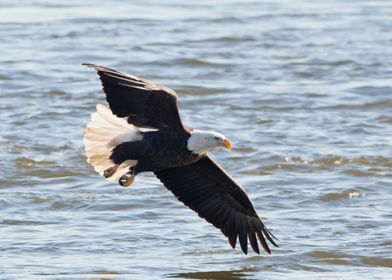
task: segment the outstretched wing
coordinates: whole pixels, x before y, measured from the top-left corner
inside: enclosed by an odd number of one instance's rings
[[[248,197],[242,188],[234,182],[232,178],[216,163],[208,155],[192,165],[170,168],[155,173],[164,185],[181,201],[193,210],[197,212],[199,216],[205,219],[221,230],[224,235],[227,236],[230,244],[234,249],[238,238],[243,252],[247,255],[247,249],[248,239],[254,251],[259,254],[258,239],[265,251],[271,253],[266,241],[267,238],[274,246],[277,246],[273,239],[273,236],[261,221]]]
[[[113,113],[119,117],[127,117],[128,123],[141,127],[159,128],[173,127],[182,129],[184,128],[180,118],[178,110],[177,95],[173,90],[156,84],[145,79],[114,70],[109,68],[92,64],[82,64],[89,67],[93,67],[97,72],[101,79],[106,98]]]

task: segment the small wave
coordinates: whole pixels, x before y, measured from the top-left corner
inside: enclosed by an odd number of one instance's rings
[[[315,73],[314,72],[298,71],[299,72],[295,72],[293,73],[299,77],[306,78],[310,78],[315,76]]]
[[[392,106],[392,102],[390,99],[380,100],[372,102],[361,103],[357,104],[341,104],[330,106],[314,108],[316,109],[320,109],[320,110],[324,109],[333,110],[342,110],[359,109],[363,110],[378,109],[390,109]]]
[[[182,58],[176,60],[175,64],[180,64],[196,66],[224,66],[227,64],[223,63],[211,62],[205,60],[188,58]]]
[[[337,155],[327,155],[327,156],[312,160],[305,160],[300,157],[296,156],[290,157],[286,157],[285,160],[287,162],[294,162],[307,164],[318,167],[332,167],[352,164],[368,166],[377,166],[392,167],[392,159],[387,158],[383,156],[367,157],[361,157],[363,156],[353,158],[349,158]]]
[[[68,170],[63,166],[51,161],[38,161],[31,159],[27,157],[20,157],[15,160],[15,164],[21,172],[19,172],[25,176],[35,177],[42,178],[57,178],[66,177],[79,176],[83,175],[82,173]]]
[[[241,174],[252,175],[269,175],[274,171],[289,171],[302,170],[307,167],[303,165],[289,164],[274,164],[272,165],[265,166],[261,168],[260,168],[242,171],[240,172]]]
[[[361,258],[361,262],[366,265],[373,266],[379,266],[392,268],[392,258],[371,257],[363,257],[365,258]]]
[[[246,154],[248,154],[256,151],[257,150],[249,146],[241,146],[236,148],[235,147],[235,151],[240,152]]]
[[[70,279],[80,278],[81,275],[88,275],[88,278],[85,279],[96,280],[109,280],[113,278],[102,277],[100,276],[121,275],[126,275],[119,272],[112,271],[106,270],[95,270],[93,271],[88,271],[72,272],[50,273],[38,273],[37,275],[39,279],[47,279],[47,277],[42,278],[41,276],[53,276],[49,278],[52,279],[59,279],[59,275],[61,275],[60,279],[61,278],[65,278],[63,276],[67,276],[66,278],[71,277]],[[84,279],[84,277],[81,278]]]
[[[53,39],[68,38],[75,38],[79,36],[79,33],[78,33],[74,31],[70,31],[72,32],[67,32],[63,34],[58,33],[49,35],[49,37]]]
[[[36,171],[26,172],[22,174],[25,176],[37,177],[42,178],[60,178],[67,177],[80,176],[85,175],[82,173],[70,171],[60,170],[50,171],[52,170],[34,170]]]
[[[330,61],[323,60],[319,59],[313,59],[303,62],[295,62],[291,63],[292,65],[299,66],[336,66],[334,67],[344,66],[350,64],[355,64],[355,61],[343,59],[342,60]]]
[[[333,192],[325,194],[319,197],[320,200],[326,202],[336,201],[348,199],[354,199],[366,196],[366,193],[360,191],[355,189],[350,189],[352,188],[339,192]]]
[[[64,91],[60,90],[50,90],[48,93],[48,94],[53,95],[65,95],[66,93]]]
[[[182,273],[167,275],[169,277],[183,278],[190,279],[225,279],[229,280],[242,279],[250,272],[254,272],[256,270],[252,267],[246,267],[246,268],[230,271],[217,271],[195,272]]]
[[[255,123],[260,124],[270,124],[274,122],[274,120],[272,119],[263,119],[259,120]]]
[[[227,250],[198,250],[196,251],[186,252],[181,255],[187,256],[190,255],[190,256],[199,255],[214,255],[218,254],[218,255],[222,254],[226,254],[227,252]]]
[[[218,68],[231,66],[231,64],[220,62],[214,62],[201,59],[182,57],[184,58],[170,59],[155,60],[148,63],[151,64],[155,66],[158,65],[164,66],[168,66],[172,67],[174,65],[196,66],[201,67],[220,67]]]
[[[0,80],[10,80],[13,78],[3,75],[0,74]]]
[[[377,174],[373,172],[370,172],[357,169],[348,169],[344,171],[344,173],[355,176],[364,177],[369,176],[373,176]]]
[[[374,120],[380,123],[383,123],[392,124],[392,117],[388,116],[382,116],[378,117]]]
[[[226,23],[226,22],[231,24],[236,23],[238,24],[243,22],[243,19],[239,17],[235,16],[226,16],[219,18],[215,18],[211,20],[212,22],[219,23]]]
[[[357,87],[352,89],[351,91],[358,94],[359,95],[367,95],[372,97],[374,96],[381,95],[390,96],[392,89],[391,87],[387,86],[378,87],[364,86],[360,86],[362,87]]]
[[[35,226],[51,224],[57,224],[57,222],[51,221],[26,220],[12,219],[4,219],[1,221],[0,219],[0,224],[7,225],[18,225],[27,226],[25,225],[31,226]]]
[[[241,36],[243,37],[235,36],[224,36],[222,37],[217,37],[209,38],[194,40],[188,40],[185,42],[194,43],[207,43],[212,42],[210,43],[216,42],[231,43],[244,42],[255,41],[255,38],[251,36]]]
[[[24,167],[41,166],[51,166],[55,165],[55,163],[51,161],[36,161],[32,159],[25,157],[20,157],[15,160],[16,165],[20,167]]]
[[[307,160],[298,156],[284,157],[283,162],[281,158],[269,160],[272,164],[242,171],[241,174],[260,175],[268,175],[276,171],[290,171],[317,172],[321,169],[331,169],[340,168],[345,173],[354,176],[364,177],[367,176],[388,176],[392,170],[392,160],[382,156],[370,157],[361,157],[351,158],[335,155],[329,155],[324,157],[312,160]]]
[[[255,38],[250,36],[239,37],[233,36],[224,36],[226,37],[221,37],[216,39],[216,41],[229,42],[238,42],[251,41],[255,41]]]
[[[352,263],[346,259],[350,257],[349,256],[344,254],[334,252],[320,251],[315,251],[308,254],[311,257],[321,262],[336,265],[351,265]]]
[[[209,95],[221,93],[225,91],[224,89],[218,89],[220,88],[214,89],[216,88],[195,87],[190,87],[182,89],[178,89],[175,91],[179,94],[190,95],[196,95],[194,96],[203,95]]]

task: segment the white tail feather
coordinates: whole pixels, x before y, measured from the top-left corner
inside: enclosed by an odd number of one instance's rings
[[[127,123],[126,119],[119,118],[113,114],[109,108],[101,104],[97,104],[96,107],[97,111],[92,114],[90,122],[87,125],[84,131],[84,140],[85,150],[87,158],[87,162],[93,166],[95,171],[102,175],[103,175],[104,171],[114,166],[115,165],[110,158],[113,148],[122,143],[130,141],[137,141],[143,139],[137,127]],[[122,176],[129,171],[130,167],[137,165],[137,160],[127,160],[120,164],[114,174],[106,179],[109,181],[113,181],[117,180]]]

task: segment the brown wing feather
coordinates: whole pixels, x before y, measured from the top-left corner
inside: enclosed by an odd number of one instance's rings
[[[109,68],[92,64],[83,64],[95,69],[100,77],[107,100],[113,113],[119,117],[127,117],[128,122],[140,127],[161,128],[172,127],[184,129],[183,125],[180,118],[178,110],[177,95],[173,90],[156,84],[145,79],[114,70]]]
[[[265,237],[275,246],[277,246],[273,240],[270,233],[258,216],[251,202],[246,194],[223,169],[210,158],[206,156],[197,162],[191,165],[179,167],[169,168],[155,173],[164,185],[181,201],[193,210],[197,212],[199,216],[205,219],[221,230],[224,235],[228,238],[230,244],[234,249],[238,237],[242,251],[247,255],[247,245],[249,239],[252,249],[259,254],[259,250],[256,235],[266,252],[270,253],[270,250],[266,242]]]

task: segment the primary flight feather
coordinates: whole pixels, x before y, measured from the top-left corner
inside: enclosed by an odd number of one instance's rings
[[[220,230],[228,239],[230,244],[234,249],[238,239],[243,252],[247,254],[248,239],[253,250],[259,255],[258,241],[267,253],[271,253],[266,239],[275,246],[274,237],[262,222],[245,192],[227,173],[221,166],[208,156],[208,152],[220,147],[231,149],[232,144],[225,136],[217,132],[197,130],[185,126],[180,119],[176,94],[173,90],[156,84],[148,80],[94,64],[84,64],[95,69],[100,77],[110,109],[101,104],[97,104],[96,109],[84,131],[84,141],[87,160],[95,170],[109,181],[118,181],[121,186],[129,186],[134,182],[136,175],[142,172],[153,172],[162,183],[182,202]],[[140,128],[152,128],[153,130],[140,130]]]

